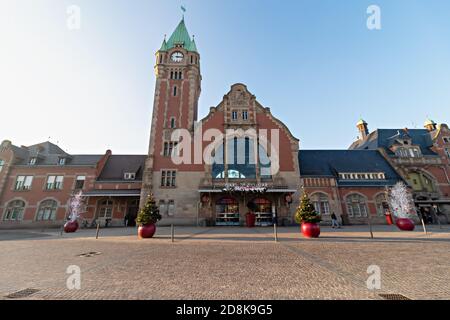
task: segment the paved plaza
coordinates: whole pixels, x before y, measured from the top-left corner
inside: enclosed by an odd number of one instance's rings
[[[379,294],[400,294],[410,299],[450,299],[450,226],[430,227],[426,236],[420,226],[413,232],[401,232],[392,226],[374,226],[374,240],[370,239],[367,226],[351,226],[339,230],[323,227],[320,239],[304,239],[295,227],[278,228],[278,242],[274,241],[273,228],[203,228],[175,227],[175,242],[171,243],[170,228],[159,227],[155,238],[147,240],[137,240],[135,228],[110,228],[101,230],[99,239],[95,239],[95,229],[83,229],[74,234],[61,236],[58,230],[0,230],[0,299],[9,299],[8,295],[26,289],[35,289],[35,293],[22,298],[29,299],[383,299]],[[381,271],[381,290],[368,290],[366,282],[369,276],[366,269],[372,265],[378,266]],[[81,273],[81,288],[72,290],[67,289],[67,268],[72,265],[79,266]]]

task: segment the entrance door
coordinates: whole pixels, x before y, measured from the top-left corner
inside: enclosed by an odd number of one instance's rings
[[[136,224],[135,220],[136,220],[139,209],[139,200],[130,200],[128,204],[127,213],[125,217],[125,221],[127,225],[132,227],[136,226]]]
[[[258,226],[269,226],[273,225],[272,208],[272,202],[269,200],[265,198],[257,198],[252,201],[254,204],[256,219],[255,225]]]
[[[216,202],[216,226],[240,226],[239,217],[239,206],[238,202],[235,198],[231,197],[223,197]]]

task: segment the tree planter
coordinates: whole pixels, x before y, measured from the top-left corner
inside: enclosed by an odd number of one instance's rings
[[[413,231],[415,228],[415,224],[413,220],[408,218],[399,218],[396,220],[396,224],[399,229],[403,231]]]
[[[315,223],[313,223],[305,222],[301,224],[301,231],[304,236],[308,238],[318,238],[320,234],[320,228],[319,224]]]
[[[79,227],[79,225],[77,221],[76,220],[74,221],[68,221],[64,226],[64,232],[68,233],[72,233],[76,232]]]
[[[141,239],[152,238],[154,235],[156,231],[156,227],[155,224],[148,224],[146,225],[140,225],[138,229],[138,235],[139,239]]]

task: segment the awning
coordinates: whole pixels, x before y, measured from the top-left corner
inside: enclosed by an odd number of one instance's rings
[[[295,193],[298,191],[294,189],[268,189],[264,192],[267,193]],[[201,193],[228,193],[228,191],[224,191],[223,189],[199,189],[198,192]],[[238,193],[240,192],[235,192]]]
[[[83,193],[84,196],[95,197],[140,197],[141,191],[139,190],[94,190]]]

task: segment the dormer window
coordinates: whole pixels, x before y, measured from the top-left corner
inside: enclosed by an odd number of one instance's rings
[[[60,159],[59,157],[58,163],[61,167],[62,166],[66,164],[66,158],[62,157]]]
[[[129,173],[124,173],[124,180],[135,180],[135,173],[133,173],[127,172]]]
[[[30,165],[35,165],[37,162],[37,158],[36,157],[32,157],[31,159],[30,157],[29,164]]]

